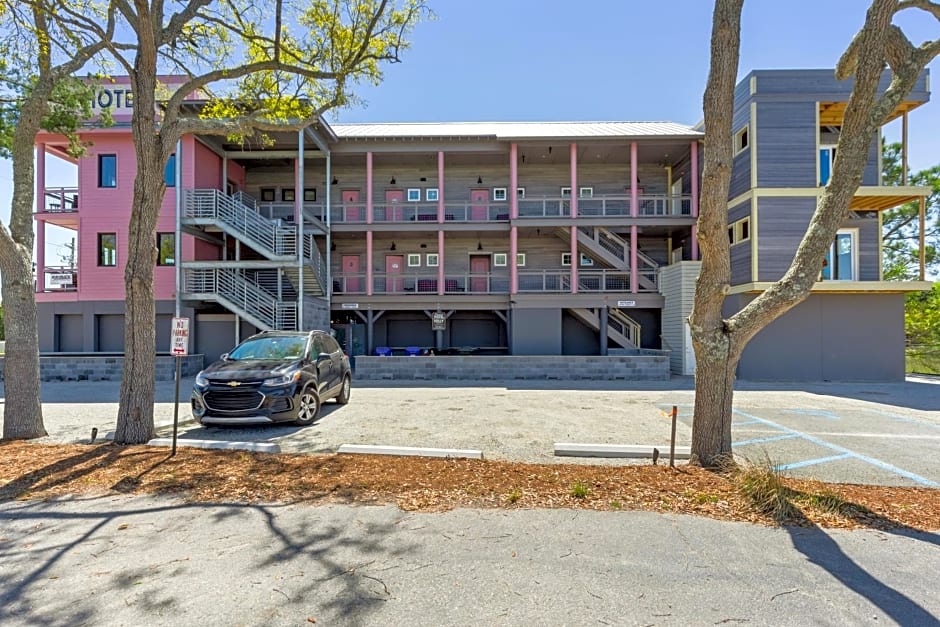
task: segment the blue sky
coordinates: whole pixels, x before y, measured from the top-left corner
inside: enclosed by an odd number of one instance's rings
[[[343,122],[386,121],[559,120],[668,120],[690,124],[700,121],[702,95],[707,75],[712,3],[707,0],[674,0],[668,3],[637,0],[431,0],[437,18],[419,25],[401,64],[388,67],[383,84],[358,90],[366,105],[336,112],[330,119]],[[747,0],[743,14],[740,77],[753,69],[832,67],[863,21],[867,3],[860,0],[790,0],[786,2]],[[910,113],[910,156],[913,169],[925,168],[940,161],[940,106],[934,101]],[[933,17],[910,12],[909,18],[896,20],[916,43],[940,34]],[[5,223],[9,214],[11,178],[9,163],[0,163],[0,217]],[[55,264],[55,247],[67,239],[67,234],[49,229],[47,259]],[[69,172],[51,166],[49,184],[70,185]],[[901,136],[898,123],[885,130],[889,139]],[[940,80],[940,62],[930,65],[934,81]]]

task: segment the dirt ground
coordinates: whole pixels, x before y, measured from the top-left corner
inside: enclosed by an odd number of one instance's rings
[[[141,446],[93,445],[56,445],[0,441],[0,500],[41,499],[64,495],[122,493],[178,495],[193,501],[267,503],[278,502],[382,504],[394,503],[404,510],[437,511],[458,508],[579,508],[599,510],[633,510],[691,514],[724,520],[850,528],[905,528],[929,531],[940,529],[940,491],[932,489],[824,483],[784,478],[786,496],[796,508],[784,521],[758,511],[743,494],[736,476],[685,466],[673,469],[663,465],[601,466],[350,455],[268,455],[243,452],[182,449],[172,458],[167,450]]]

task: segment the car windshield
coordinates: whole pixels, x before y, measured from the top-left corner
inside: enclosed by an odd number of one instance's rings
[[[248,340],[238,346],[229,354],[228,359],[233,360],[294,360],[303,358],[307,338],[299,337],[271,336],[273,337],[262,337]]]

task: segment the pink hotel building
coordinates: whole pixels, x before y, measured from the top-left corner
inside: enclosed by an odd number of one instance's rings
[[[156,234],[157,352],[168,351],[170,319],[177,309],[192,319],[192,350],[211,361],[257,330],[334,328],[351,355],[438,353],[538,355],[603,355],[647,349],[668,349],[673,372],[690,373],[694,367],[686,324],[699,263],[696,230],[702,133],[697,128],[669,122],[586,122],[330,124],[321,121],[299,132],[277,134],[272,148],[255,148],[216,137],[185,136],[166,169],[167,188]],[[63,139],[49,134],[38,137],[37,278],[41,351],[53,353],[120,353],[123,349],[123,269],[127,256],[127,229],[136,165],[127,115],[133,97],[120,85],[99,95],[102,106],[111,102],[117,125],[82,132],[93,147],[76,164],[78,187],[46,187],[44,154],[66,158]],[[803,85],[791,72],[753,72],[738,89],[735,172],[738,188],[728,202],[734,283],[730,306],[740,307],[778,273],[776,256],[791,256],[798,238],[788,232],[809,220],[795,199],[812,206],[829,165],[819,162],[839,125],[820,123],[820,116],[848,95],[833,79],[793,99],[809,120],[784,136],[761,123],[792,124],[794,109],[778,120],[780,81]],[[876,172],[860,191],[846,240],[834,247],[832,268],[800,311],[853,309],[852,326],[877,322],[902,353],[887,369],[858,368],[859,347],[835,355],[810,333],[805,348],[819,354],[821,370],[808,378],[832,378],[835,367],[848,378],[891,379],[903,375],[903,290],[886,288],[880,277],[879,211],[923,194],[912,187],[887,195]],[[793,335],[771,332],[742,363],[742,376],[806,378],[805,365],[780,365],[763,351],[793,344]],[[78,251],[76,267],[57,267],[44,257],[47,224],[75,230]],[[786,175],[795,175],[793,136],[804,140],[807,181],[798,184],[763,166],[778,158]],[[775,208],[772,188],[787,187]],[[906,106],[926,102],[926,88]],[[870,350],[885,350],[882,338]]]

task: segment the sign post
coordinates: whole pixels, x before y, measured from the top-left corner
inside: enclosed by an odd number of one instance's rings
[[[171,457],[176,455],[178,429],[179,395],[180,380],[181,378],[181,365],[182,357],[188,355],[189,335],[189,318],[175,317],[172,320],[171,335],[171,352],[176,361],[175,374],[174,412],[173,431]]]

